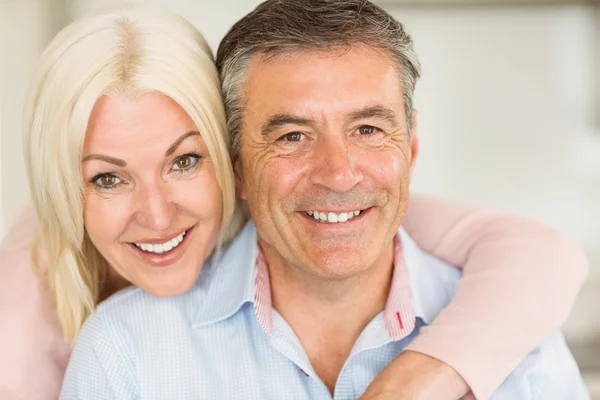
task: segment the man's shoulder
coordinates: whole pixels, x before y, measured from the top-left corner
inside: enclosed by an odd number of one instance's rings
[[[493,395],[491,400],[500,400],[517,398],[522,399],[540,400],[549,399],[567,399],[587,400],[589,396],[577,365],[564,339],[562,333],[556,332],[546,340],[537,348],[530,352],[513,371]]]

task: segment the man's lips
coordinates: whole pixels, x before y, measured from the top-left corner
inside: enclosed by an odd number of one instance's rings
[[[303,211],[300,213],[305,215],[304,216],[313,221],[322,224],[342,224],[361,219],[363,215],[369,211],[373,207],[367,207],[369,208],[344,211],[334,211],[324,210],[320,211],[316,210],[312,211]]]

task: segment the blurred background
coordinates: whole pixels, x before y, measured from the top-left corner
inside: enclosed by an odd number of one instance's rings
[[[382,0],[377,2],[404,24],[414,39],[423,67],[423,77],[417,86],[416,105],[419,110],[421,152],[413,185],[414,190],[476,204],[482,204],[544,221],[576,239],[584,248],[591,262],[591,271],[570,318],[564,326],[564,332],[592,391],[600,398],[600,3],[587,0]],[[21,146],[21,111],[29,80],[36,60],[51,38],[66,24],[81,15],[108,2],[99,0],[0,0],[0,237],[29,199]],[[186,17],[205,35],[214,50],[229,27],[258,4],[260,0],[156,0]]]

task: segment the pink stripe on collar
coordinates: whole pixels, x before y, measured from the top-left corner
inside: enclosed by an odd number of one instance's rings
[[[415,329],[415,317],[409,278],[404,256],[402,245],[397,234],[394,240],[394,268],[390,290],[384,312],[384,319],[386,327],[391,337],[395,340],[400,340],[407,336]],[[272,303],[269,274],[266,260],[259,246],[257,246],[255,294],[254,298],[256,316],[263,329],[270,335],[272,331]]]
[[[410,285],[410,281],[405,261],[402,245],[397,234],[394,239],[394,270],[389,294],[384,312],[384,320],[388,331],[394,340],[400,340],[407,336],[414,330],[415,324],[415,316]]]
[[[267,264],[263,252],[257,244],[256,273],[256,281],[255,285],[256,289],[254,299],[256,316],[264,330],[270,335],[272,331],[272,304],[269,274]]]

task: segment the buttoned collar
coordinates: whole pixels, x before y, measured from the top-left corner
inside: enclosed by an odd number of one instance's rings
[[[266,263],[257,245],[257,234],[253,224],[250,220],[242,231],[217,260],[206,265],[193,289],[194,305],[192,320],[193,325],[206,325],[223,320],[233,315],[246,303],[254,303],[257,318],[268,334],[272,326],[270,288]],[[393,339],[398,340],[410,333],[414,329],[415,317],[419,317],[427,324],[432,322],[453,296],[455,282],[458,278],[459,273],[420,249],[401,227],[395,240],[394,274],[384,314],[386,327]]]

